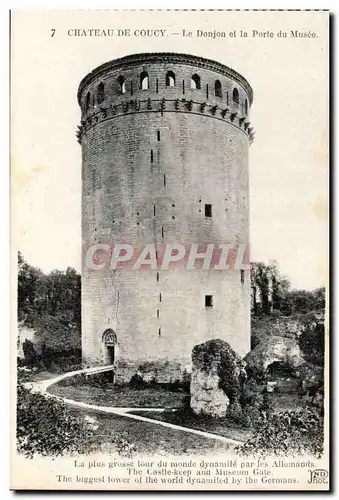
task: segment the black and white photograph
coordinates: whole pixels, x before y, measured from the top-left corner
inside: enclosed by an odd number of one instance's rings
[[[148,491],[329,490],[329,321],[328,314],[329,48],[329,11],[52,11],[17,10],[11,13],[11,168],[12,294],[11,363],[12,411],[11,488],[17,490],[143,490]]]

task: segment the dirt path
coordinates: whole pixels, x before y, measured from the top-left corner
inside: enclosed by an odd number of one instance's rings
[[[241,445],[242,441],[238,441],[215,434],[162,421],[151,419],[144,416],[129,413],[133,411],[140,411],[161,412],[164,408],[141,408],[119,407],[113,407],[101,406],[73,400],[58,396],[47,392],[47,390],[50,386],[70,377],[81,374],[94,374],[101,373],[112,370],[112,366],[98,367],[84,369],[66,373],[53,378],[36,382],[27,382],[25,386],[35,392],[43,393],[49,397],[52,397],[74,407],[102,412],[108,414],[113,414],[135,420],[146,422],[146,423],[160,426],[178,431],[194,434],[204,438],[211,439],[224,442],[232,446]]]

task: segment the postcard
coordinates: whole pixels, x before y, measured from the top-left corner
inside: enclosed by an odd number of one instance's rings
[[[11,254],[12,258],[11,385],[12,391],[11,488],[15,490],[138,490],[151,491],[330,490],[328,277],[329,133],[329,11],[248,11],[18,10],[11,12]]]

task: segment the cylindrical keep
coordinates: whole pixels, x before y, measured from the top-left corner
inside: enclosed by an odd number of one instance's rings
[[[82,345],[84,366],[115,364],[117,381],[129,381],[132,375],[148,366],[159,381],[178,380],[189,369],[192,349],[196,344],[217,338],[227,341],[235,351],[243,355],[250,349],[250,287],[248,270],[187,269],[184,265],[168,270],[152,269],[147,264],[138,270],[122,267],[112,271],[109,264],[99,271],[88,267],[89,248],[98,243],[127,243],[140,250],[146,243],[155,243],[161,249],[167,243],[176,242],[189,248],[191,243],[200,245],[234,243],[248,244],[249,230],[248,149],[252,134],[249,119],[249,111],[253,96],[251,87],[243,77],[233,70],[217,62],[190,55],[170,53],[150,53],[127,56],[104,64],[87,75],[79,85],[78,100],[81,110],[81,122],[77,135],[82,148],[82,227],[83,249],[82,284]]]

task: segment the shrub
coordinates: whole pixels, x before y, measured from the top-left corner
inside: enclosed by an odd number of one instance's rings
[[[82,417],[76,417],[72,415],[63,403],[51,397],[46,397],[41,394],[32,392],[19,383],[17,394],[17,451],[31,458],[35,455],[52,456],[59,456],[66,453],[71,454],[75,454],[87,453],[91,451],[89,443],[93,433],[90,427]]]
[[[117,436],[112,433],[111,436],[111,441],[113,445],[113,447],[119,455],[129,458],[133,456],[133,455],[137,450],[136,446],[128,440],[128,432],[124,431],[121,435]]]
[[[29,367],[39,367],[40,365],[40,357],[38,353],[37,353],[34,345],[32,341],[25,339],[25,340],[22,344],[22,348],[24,355],[24,364]]]
[[[142,377],[137,373],[131,377],[129,384],[131,388],[138,389],[144,388],[147,384],[144,381]]]
[[[65,404],[54,398],[30,391],[19,382],[18,386],[17,401],[17,451],[32,459],[36,455],[55,457],[67,454],[74,455],[88,454],[94,451],[107,448],[107,444],[110,444],[110,453],[116,453],[120,455],[130,457],[136,450],[134,444],[129,441],[127,432],[117,435],[113,431],[107,436],[95,433],[99,427],[96,416],[76,416],[68,410]],[[21,381],[25,375],[21,373],[17,375]]]
[[[324,363],[325,331],[323,319],[315,319],[311,318],[307,324],[304,331],[299,338],[299,345],[302,352],[307,362],[311,363],[314,365],[323,366]]]
[[[267,412],[262,411],[260,417],[253,427],[253,436],[243,445],[237,448],[238,453],[248,455],[291,455],[310,454],[320,459],[323,452],[324,428],[323,405],[310,401],[305,408],[292,411],[287,411],[279,413]]]
[[[273,397],[264,389],[262,389],[253,379],[246,382],[243,387],[230,403],[227,410],[226,417],[237,424],[240,424],[244,427],[250,428],[254,427],[260,416],[263,413],[267,414],[273,412],[274,408]]]
[[[191,377],[191,373],[189,373],[185,368],[182,374],[182,387],[185,391],[189,393],[190,391]]]
[[[107,386],[108,383],[112,384],[113,377],[112,372],[105,372],[97,374],[88,374],[82,373],[68,377],[59,381],[58,385],[66,387],[67,386],[73,386],[77,387],[82,386],[90,386],[103,388]]]

